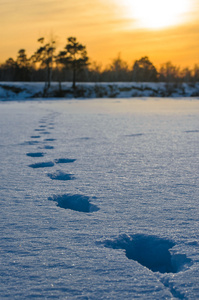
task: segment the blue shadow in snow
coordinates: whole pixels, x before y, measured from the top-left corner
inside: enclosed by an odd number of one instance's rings
[[[42,148],[47,149],[54,149],[54,146],[46,145]]]
[[[31,136],[31,138],[40,138],[40,136],[38,135],[34,136]]]
[[[186,133],[199,133],[199,130],[188,130],[186,131],[184,132]]]
[[[47,138],[49,139],[44,139],[45,143],[47,141],[55,141],[57,139],[53,138]]]
[[[42,132],[46,130],[42,128],[41,128],[37,129],[36,129],[33,131]]]
[[[64,180],[62,181],[72,180],[76,178],[71,174],[68,174],[64,172],[60,171],[55,171],[57,172],[47,174],[48,178],[49,177],[53,180]]]
[[[40,162],[42,163],[37,163],[29,165],[29,167],[34,168],[38,168],[53,167],[54,165],[54,163],[52,162]]]
[[[24,141],[26,142],[19,144],[22,145],[34,145],[39,144],[39,141],[31,140],[33,141]]]
[[[30,157],[43,157],[44,155],[44,153],[42,152],[34,152],[30,153],[25,154]]]
[[[55,159],[55,163],[57,164],[72,163],[77,160],[75,159],[61,158],[59,159]]]
[[[88,137],[80,137],[82,138],[77,138],[77,140],[90,140],[92,138]]]
[[[90,197],[78,194],[73,194],[75,195],[69,194],[66,194],[62,195],[54,195],[53,197],[49,197],[48,200],[51,200],[57,202],[57,206],[62,207],[60,208],[70,209],[76,211],[82,212],[89,213],[96,211],[100,210],[99,209],[96,205],[90,203]]]
[[[136,134],[131,134],[125,136],[127,137],[137,137],[145,135],[142,133],[138,133]]]
[[[39,134],[49,135],[50,133],[51,132],[45,131],[43,131]]]
[[[184,266],[191,263],[191,259],[187,258],[185,254],[172,255],[169,250],[176,244],[172,241],[157,237],[158,236],[139,234],[134,235],[123,235],[119,236],[116,240],[107,240],[103,242],[99,242],[106,247],[116,249],[124,249],[128,259],[131,259],[146,267],[154,272],[167,273],[176,273],[182,270]]]

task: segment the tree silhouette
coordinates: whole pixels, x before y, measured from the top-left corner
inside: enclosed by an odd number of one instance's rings
[[[18,51],[18,55],[16,60],[17,68],[17,74],[18,80],[23,81],[29,81],[30,79],[30,61],[27,57],[25,49],[21,49]]]
[[[41,68],[45,68],[46,70],[46,89],[50,88],[51,82],[52,71],[54,59],[55,43],[55,41],[52,41],[48,43],[44,44],[44,38],[42,37],[43,38],[39,38],[38,41],[39,42],[44,45],[39,48],[34,54],[32,57],[32,61],[35,63],[40,63]]]
[[[172,82],[176,82],[179,81],[180,75],[180,68],[174,65],[169,61],[161,65],[160,72],[159,70],[160,76],[160,81]]]
[[[68,68],[72,69],[73,77],[72,79],[73,83],[73,89],[77,88],[76,87],[76,80],[77,72],[81,70],[89,64],[88,61],[89,59],[87,55],[86,47],[79,43],[75,37],[69,37],[67,40],[68,42],[64,49],[67,51],[60,52],[60,54],[59,61],[67,68]]]
[[[199,65],[195,64],[193,72],[193,78],[194,82],[199,82]]]
[[[21,49],[18,51],[17,62],[18,66],[23,67],[28,67],[29,65],[29,59],[27,57],[25,49]]]
[[[13,58],[8,58],[5,63],[5,66],[8,68],[14,68],[12,69],[16,68],[16,64],[17,65]]]
[[[59,89],[60,94],[62,90],[61,84],[62,80],[63,66],[65,66],[65,68],[69,67],[69,57],[67,57],[67,52],[65,51],[60,51],[58,55],[56,55],[55,59],[56,67],[58,71],[58,75]]]
[[[133,81],[137,81],[150,82],[157,81],[157,76],[158,74],[156,69],[154,65],[150,62],[148,57],[146,56],[138,60],[136,60],[133,66],[132,75],[132,79]]]
[[[14,81],[16,80],[17,72],[17,65],[16,61],[12,58],[8,58],[2,66],[1,64],[1,69],[3,77],[2,79],[6,81]]]
[[[117,57],[114,59],[113,59],[111,64],[104,70],[103,75],[107,80],[112,82],[123,81],[129,81],[129,71],[127,63],[123,60],[122,59],[120,53],[119,53]]]
[[[90,66],[89,60],[85,46],[79,43],[75,37],[71,37],[67,38],[67,43],[63,50],[57,55],[55,55],[55,42],[52,37],[50,42],[46,43],[45,39],[42,37],[38,39],[40,46],[30,58],[28,58],[25,49],[21,49],[18,51],[16,59],[10,58],[0,65],[0,81],[45,81],[44,94],[45,96],[51,84],[52,79],[59,82],[59,89],[60,95],[62,94],[61,83],[64,80],[73,82],[73,88],[75,91],[77,79],[86,82],[114,82],[121,81],[125,82],[130,81],[155,82],[157,81],[176,84],[184,82],[197,83],[199,80],[199,64],[195,64],[194,68],[190,69],[189,67],[182,69],[169,61],[161,65],[157,72],[156,68],[146,55],[135,61],[132,68],[121,58],[120,54],[107,66],[104,68],[95,62]]]
[[[180,73],[180,77],[181,81],[186,82],[188,83],[192,81],[192,74],[191,70],[187,67],[183,69]]]

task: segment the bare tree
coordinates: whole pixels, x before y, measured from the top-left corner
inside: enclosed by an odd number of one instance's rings
[[[114,59],[113,60],[111,64],[104,70],[103,75],[105,77],[109,80],[107,81],[129,81],[130,79],[130,72],[127,64],[121,57],[120,52],[117,57]]]
[[[174,65],[169,61],[161,65],[159,72],[159,81],[164,81],[168,83],[171,82],[178,82],[180,77],[180,68]]]

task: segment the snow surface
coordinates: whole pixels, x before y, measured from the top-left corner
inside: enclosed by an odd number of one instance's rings
[[[199,133],[199,100],[192,98],[170,99],[136,98],[131,99],[61,100],[16,101],[0,102],[0,159],[0,190],[1,274],[0,299],[186,299],[199,299],[199,232],[198,183]]]

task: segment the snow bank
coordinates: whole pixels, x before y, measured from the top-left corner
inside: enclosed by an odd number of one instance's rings
[[[17,82],[0,82],[0,100],[23,100],[33,98],[65,98],[69,99],[76,98],[120,98],[143,97],[199,97],[199,83],[183,83],[179,84],[175,83],[134,83],[136,82],[128,83],[78,83],[75,91],[71,88],[72,84],[70,83],[62,83],[62,90],[59,89],[59,84],[54,82],[52,84],[48,91],[44,93],[44,83],[37,83],[33,82],[29,83]]]

